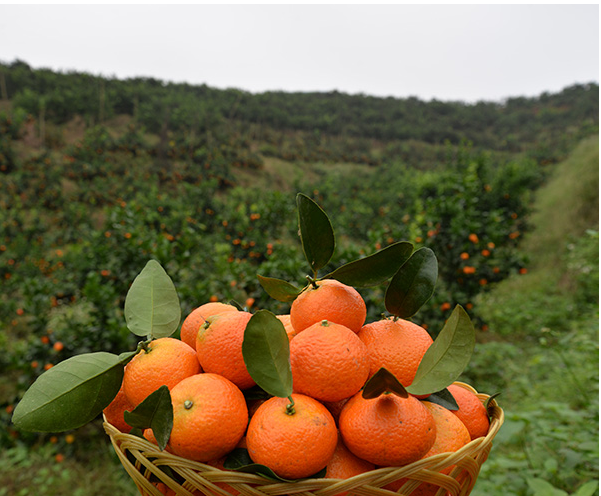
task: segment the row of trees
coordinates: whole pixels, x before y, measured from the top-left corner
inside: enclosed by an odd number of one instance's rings
[[[219,89],[183,83],[168,83],[152,78],[132,78],[124,80],[77,72],[58,72],[47,69],[35,69],[19,59],[11,63],[0,63],[2,98],[36,116],[43,112],[46,117],[56,123],[64,123],[76,115],[84,116],[93,123],[101,122],[109,117],[122,114],[132,115],[150,132],[158,133],[165,129],[201,133],[216,129],[221,123],[238,121],[244,124],[330,135],[367,138],[387,141],[400,140],[416,140],[428,143],[442,143],[446,141],[456,144],[466,140],[481,148],[516,152],[535,142],[556,140],[567,132],[577,133],[584,128],[586,133],[598,126],[599,102],[598,83],[573,85],[556,94],[545,93],[533,98],[517,97],[501,102],[479,102],[471,105],[461,102],[423,101],[414,97],[399,99],[346,94],[335,91],[327,93],[302,93],[268,92],[254,94],[236,89]]]

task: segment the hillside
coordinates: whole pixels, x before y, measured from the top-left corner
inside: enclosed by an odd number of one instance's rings
[[[504,159],[517,153],[527,154],[541,163],[555,162],[563,157],[578,140],[598,128],[598,85],[594,83],[571,86],[556,94],[545,93],[535,98],[514,97],[502,102],[482,102],[467,104],[461,102],[421,101],[415,98],[396,99],[337,93],[293,93],[271,92],[256,94],[235,90],[219,90],[203,85],[174,84],[147,78],[121,80],[73,72],[63,73],[31,68],[27,63],[18,60],[11,63],[0,63],[1,98],[16,114],[33,120],[38,139],[46,146],[55,147],[65,143],[64,125],[78,119],[88,130],[96,125],[111,125],[118,116],[131,117],[130,141],[148,138],[156,156],[185,161],[202,161],[204,156],[221,160],[228,166],[260,167],[265,156],[300,162],[354,162],[373,166],[399,161],[417,168],[431,168],[445,159],[449,147],[469,143],[476,149],[492,152]],[[224,181],[232,182],[231,175],[224,174]]]
[[[597,424],[598,314],[598,84],[575,85],[556,94],[474,104],[367,97],[363,95],[323,94],[248,93],[142,79],[119,80],[78,73],[57,73],[18,61],[0,66],[0,344],[4,351],[0,358],[0,467],[0,493],[73,494],[133,494],[134,488],[107,454],[106,438],[97,423],[68,435],[49,436],[16,431],[10,415],[27,386],[46,369],[76,354],[102,350],[117,353],[136,348],[136,339],[124,325],[124,300],[131,283],[150,258],[159,261],[175,283],[183,317],[204,302],[216,300],[286,314],[291,304],[271,299],[258,281],[257,274],[283,279],[300,288],[305,285],[308,268],[299,242],[295,194],[303,191],[327,212],[335,232],[336,250],[319,275],[400,241],[432,249],[438,259],[438,278],[433,296],[411,319],[436,337],[456,305],[463,306],[474,323],[478,344],[465,378],[483,392],[502,391],[501,403],[510,414],[477,486],[484,495],[545,495],[546,483],[564,493],[590,488],[598,472]],[[386,313],[384,285],[360,288],[371,321]]]

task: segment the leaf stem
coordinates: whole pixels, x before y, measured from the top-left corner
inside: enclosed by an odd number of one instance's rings
[[[288,398],[290,402],[286,407],[286,414],[289,415],[294,415],[296,412],[294,406],[294,401],[292,398],[292,396],[288,396]]]
[[[317,275],[318,274],[314,273],[314,277],[312,277],[308,275],[306,275],[306,278],[313,287],[315,289],[319,288],[318,287],[317,282]]]

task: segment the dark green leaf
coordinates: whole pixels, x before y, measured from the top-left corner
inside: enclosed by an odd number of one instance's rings
[[[413,251],[413,245],[408,242],[397,242],[371,255],[355,261],[345,264],[323,278],[324,279],[335,279],[347,285],[354,287],[364,287],[375,286],[383,283],[397,273],[399,269],[408,259]]]
[[[273,396],[268,393],[262,389],[258,386],[253,386],[253,387],[246,389],[242,391],[244,396],[247,401],[260,400],[268,399]]]
[[[292,302],[302,290],[284,280],[257,275],[258,280],[265,291],[273,298],[282,302]]]
[[[434,342],[429,348],[421,361],[412,384],[407,389],[410,393],[418,395],[427,394],[442,390],[454,382],[461,374],[469,362],[475,345],[475,333],[473,325],[468,315],[462,307],[457,305]]]
[[[168,387],[164,385],[152,393],[143,401],[131,411],[124,411],[124,418],[126,423],[135,428],[144,429],[151,428],[156,439],[160,449],[164,450],[169,440],[173,424],[173,410],[170,393]]]
[[[406,319],[414,315],[432,296],[438,275],[438,263],[433,251],[424,247],[414,252],[393,277],[386,292],[385,299],[385,306],[388,312],[396,316]]]
[[[446,388],[442,390],[432,394],[423,400],[428,401],[439,405],[449,410],[455,411],[459,409],[455,399],[449,391]]]
[[[233,306],[239,311],[245,311],[245,310],[240,303],[239,303],[235,300],[231,299],[233,300],[228,301],[228,304]]]
[[[491,401],[497,397],[502,393],[498,392],[497,392],[488,397],[485,402],[484,405],[487,411],[489,418],[492,417],[492,408]]]
[[[156,260],[150,260],[133,282],[127,294],[124,309],[127,326],[132,333],[139,336],[150,336],[155,339],[170,336],[178,327],[181,317],[181,310],[177,293],[172,281],[163,268]]]
[[[307,196],[300,193],[297,196],[297,201],[299,228],[299,233],[304,254],[313,271],[314,275],[329,262],[334,252],[335,246],[335,241],[333,229],[329,219],[325,212],[311,199]]]
[[[15,409],[12,420],[17,427],[23,430],[45,432],[59,432],[80,427],[97,417],[115,397],[119,390],[123,379],[124,367],[117,355],[104,352],[99,352],[74,356],[56,365],[41,375],[27,391]]]
[[[367,381],[362,391],[363,398],[368,399],[373,399],[378,397],[384,393],[393,393],[404,398],[408,397],[407,391],[394,375],[386,369],[382,367]]]
[[[251,317],[246,327],[242,347],[243,358],[249,373],[258,386],[273,396],[286,397],[292,395],[292,372],[291,374],[289,341],[282,322],[272,313],[266,310],[260,310]]]
[[[264,477],[270,479],[283,482],[293,482],[300,479],[291,480],[282,478],[277,475],[267,466],[259,464],[253,462],[249,455],[247,450],[243,448],[236,448],[228,455],[224,463],[224,469],[248,473],[256,474]],[[326,467],[319,472],[309,477],[310,478],[321,478],[325,477]]]

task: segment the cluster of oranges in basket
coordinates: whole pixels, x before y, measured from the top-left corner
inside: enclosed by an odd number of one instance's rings
[[[267,394],[258,386],[243,350],[246,330],[254,314],[232,304],[209,302],[197,307],[183,321],[179,338],[167,337],[152,340],[126,365],[120,391],[104,412],[106,420],[123,433],[132,429],[124,420],[124,412],[133,410],[161,386],[168,386],[173,412],[173,423],[165,450],[172,454],[222,469],[227,466],[227,457],[236,450],[245,450],[252,463],[268,467],[277,477],[288,480],[316,477],[345,479],[383,467],[401,467],[437,454],[457,451],[475,439],[487,435],[490,423],[487,408],[473,391],[453,383],[447,389],[458,408],[448,408],[428,395],[398,393],[386,387],[374,394],[366,394],[366,385],[383,370],[406,388],[411,385],[424,355],[434,342],[426,330],[413,322],[396,317],[385,317],[366,324],[366,304],[356,289],[334,279],[312,281],[293,301],[288,314],[275,316],[287,338],[285,345],[273,348],[273,354],[283,353],[292,375],[292,391],[290,395]],[[411,495],[436,494],[440,487],[423,483]],[[400,479],[383,488],[395,491],[407,481]],[[147,440],[157,443],[151,428],[142,433]],[[159,483],[154,485],[165,494],[175,494],[173,490]]]

